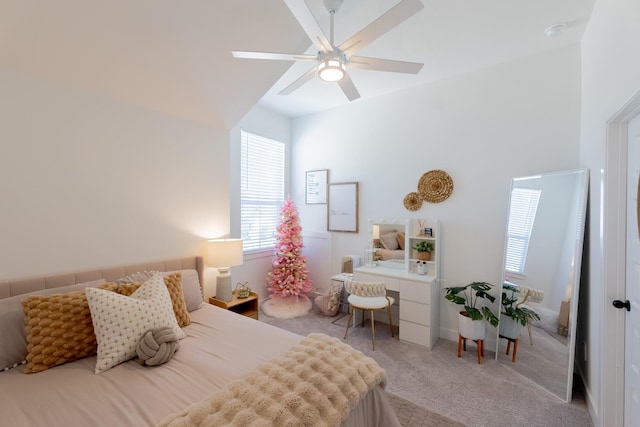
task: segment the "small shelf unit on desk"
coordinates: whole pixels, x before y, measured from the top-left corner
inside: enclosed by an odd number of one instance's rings
[[[223,301],[219,300],[214,297],[209,297],[209,303],[224,309],[258,320],[258,297],[257,293],[251,292],[247,298],[238,298],[235,291],[232,292],[232,301]]]
[[[426,275],[440,277],[439,269],[440,259],[440,224],[438,220],[434,220],[428,223],[431,235],[428,236],[423,234],[424,229],[420,229],[418,222],[414,220],[410,222],[406,236],[405,246],[408,246],[406,259],[408,270],[413,273],[416,273],[418,262],[426,267]],[[433,249],[428,256],[428,260],[422,257],[423,252],[419,252],[412,248],[416,245],[422,243],[430,243]]]

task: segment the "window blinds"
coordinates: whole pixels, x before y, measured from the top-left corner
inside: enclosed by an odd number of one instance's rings
[[[540,197],[541,190],[522,188],[514,188],[512,192],[507,235],[506,262],[506,270],[517,273],[523,274],[525,265],[527,252]]]
[[[283,143],[243,131],[241,135],[241,234],[243,241],[243,250],[248,251],[273,248],[276,242],[276,232],[279,221],[280,210],[284,199],[284,177],[285,147]]]

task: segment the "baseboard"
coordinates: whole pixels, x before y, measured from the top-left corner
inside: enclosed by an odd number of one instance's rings
[[[576,373],[579,379],[579,386],[582,393],[585,398],[585,401],[594,426],[595,427],[599,427],[603,425],[602,420],[600,420],[598,408],[595,404],[591,391],[586,385],[585,376],[580,366],[578,364],[576,367]]]

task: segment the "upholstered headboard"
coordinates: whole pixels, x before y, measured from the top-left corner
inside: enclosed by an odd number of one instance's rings
[[[26,279],[22,279],[14,281],[0,282],[0,299],[45,289],[55,288],[80,283],[101,279],[110,281],[142,271],[156,271],[193,270],[197,270],[201,289],[204,282],[203,274],[204,270],[204,265],[203,258],[199,256],[189,257],[149,263],[136,264],[119,267],[113,267],[104,269],[75,272],[64,274]]]

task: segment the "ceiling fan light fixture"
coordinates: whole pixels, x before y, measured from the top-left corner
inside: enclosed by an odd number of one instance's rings
[[[329,82],[336,82],[342,79],[345,75],[345,70],[346,68],[343,62],[338,59],[334,58],[330,58],[324,60],[319,63],[318,68],[318,74],[320,78],[324,81]]]

